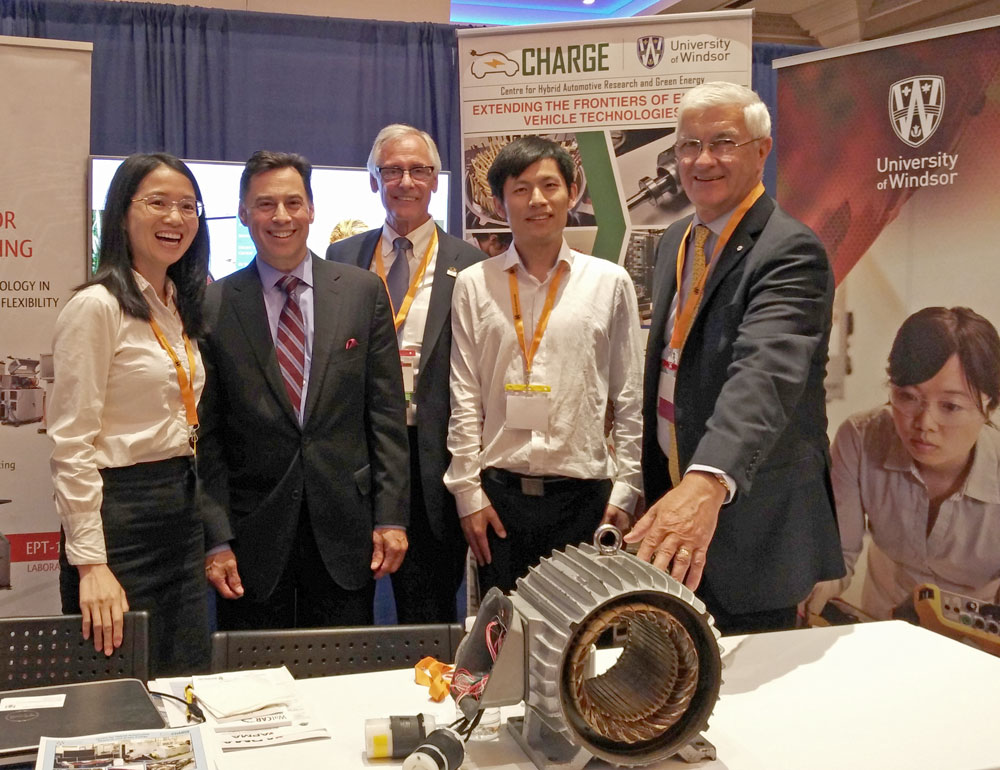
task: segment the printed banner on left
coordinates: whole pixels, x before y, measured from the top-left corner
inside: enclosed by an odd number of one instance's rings
[[[0,150],[0,369],[0,616],[58,613],[58,519],[55,512],[49,468],[50,441],[46,435],[46,402],[53,378],[52,335],[56,317],[75,286],[85,279],[89,225],[85,181],[90,142],[91,44],[0,36],[0,136],[5,137]]]

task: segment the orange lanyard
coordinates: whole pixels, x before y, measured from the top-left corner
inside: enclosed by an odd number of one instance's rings
[[[167,340],[159,326],[154,319],[150,318],[149,323],[160,345],[167,353],[171,359],[177,372],[178,382],[186,413],[186,417],[189,428],[189,442],[193,450],[195,450],[197,441],[198,415],[193,383],[196,365],[194,353],[188,335],[182,331],[183,340],[191,374],[191,378],[189,379],[176,352]]]
[[[536,325],[530,351],[527,347],[524,332],[524,326],[520,303],[518,283],[516,275],[517,267],[511,268],[508,272],[510,292],[515,329],[520,347],[525,360],[527,374],[530,379],[532,362],[540,344],[553,308],[557,292],[563,276],[568,270],[568,262],[560,261],[549,287],[541,315]]]
[[[670,342],[670,348],[678,349],[682,347],[699,304],[698,300],[701,295],[716,258],[746,214],[764,192],[763,184],[759,183],[737,207],[715,245],[707,267],[697,284],[689,291],[688,299],[693,301],[685,302],[681,288],[688,241],[693,223],[689,224],[678,248],[676,275],[678,301],[675,322]]]
[[[438,241],[437,229],[435,226],[428,247],[423,256],[419,267],[411,282],[407,292],[398,311],[394,309],[395,330],[399,331],[405,321],[416,294],[425,274],[432,255],[435,251]],[[386,286],[387,293],[386,275],[381,250],[381,235],[376,244],[374,257],[376,268],[376,272]],[[400,256],[405,258],[405,254]]]

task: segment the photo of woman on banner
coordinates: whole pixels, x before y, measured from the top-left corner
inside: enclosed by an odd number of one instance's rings
[[[93,637],[95,649],[110,655],[122,643],[123,613],[129,609],[150,611],[150,676],[196,671],[208,665],[208,634],[202,526],[195,503],[197,406],[205,378],[196,340],[202,331],[202,304],[208,268],[209,240],[199,186],[187,165],[169,154],[130,155],[119,167],[111,183],[103,215],[98,269],[92,278],[77,289],[57,320],[53,345],[54,379],[48,415],[48,434],[54,442],[51,460],[56,505],[62,524],[60,587],[63,613],[81,613],[83,638]]]
[[[817,585],[806,602],[807,614],[818,613],[827,601],[845,590],[853,575],[866,529],[871,536],[860,609],[878,619],[890,618],[893,609],[907,602],[916,586],[928,582],[946,590],[994,603],[1000,588],[1000,432],[991,420],[1000,401],[1000,337],[991,322],[966,307],[928,307],[908,316],[897,333],[888,360],[889,402],[874,410],[853,415],[840,426],[832,447],[832,476],[847,577]]]

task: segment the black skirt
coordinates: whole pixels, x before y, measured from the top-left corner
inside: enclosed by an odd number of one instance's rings
[[[130,609],[148,611],[150,615],[150,677],[207,671],[210,653],[209,642],[203,528],[196,507],[196,478],[190,458],[173,458],[165,460],[117,468],[102,469],[103,499],[101,514],[109,567],[124,590]],[[60,585],[63,613],[79,613],[79,575],[76,567],[69,565],[63,553],[61,557]]]

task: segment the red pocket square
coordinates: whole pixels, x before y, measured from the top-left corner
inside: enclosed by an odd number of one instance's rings
[[[349,350],[357,347],[358,343],[355,338],[350,338],[346,343],[345,350]]]

